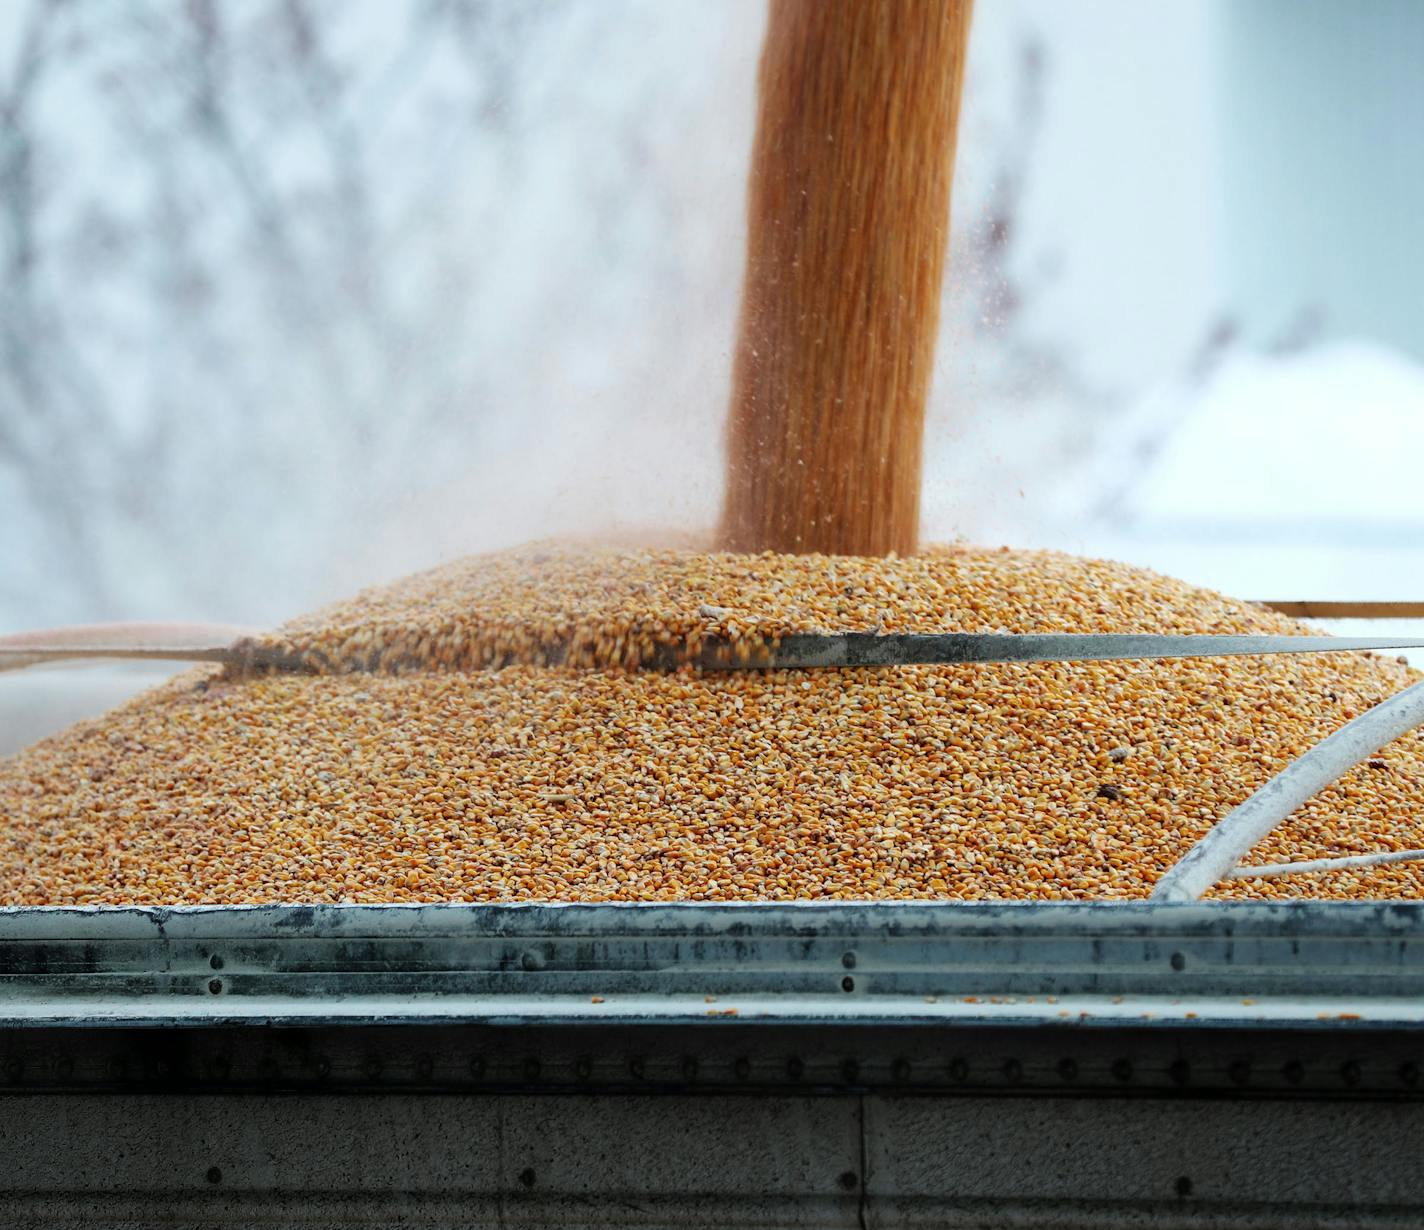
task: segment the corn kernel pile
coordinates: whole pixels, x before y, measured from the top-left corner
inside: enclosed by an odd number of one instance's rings
[[[1138,898],[1210,826],[1312,743],[1419,677],[1395,660],[1358,655],[770,672],[627,669],[661,646],[696,647],[706,636],[763,638],[804,630],[1272,633],[1304,631],[1290,619],[1136,568],[1053,553],[952,548],[887,560],[538,546],[468,560],[376,590],[288,625],[268,645],[320,671],[234,677],[201,668],[0,764],[0,904],[1056,898]],[[1312,801],[1251,853],[1251,863],[1424,847],[1424,736],[1414,731]],[[1424,865],[1405,863],[1327,875],[1234,881],[1215,890],[1227,897],[1421,897]]]

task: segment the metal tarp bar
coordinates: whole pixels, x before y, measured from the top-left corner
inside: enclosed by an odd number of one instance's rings
[[[0,1026],[487,1023],[501,1025],[718,1024],[993,1025],[1416,1027],[1424,1023],[1424,903],[1203,903],[1170,905],[1135,903],[650,904],[17,908],[0,909]]]

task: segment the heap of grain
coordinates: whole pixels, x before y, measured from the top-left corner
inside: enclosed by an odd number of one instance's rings
[[[1361,655],[782,672],[628,669],[654,647],[695,645],[707,635],[767,637],[798,630],[1299,632],[1291,620],[1139,569],[1052,553],[953,549],[885,559],[539,547],[467,560],[378,590],[289,625],[273,643],[324,671],[235,678],[205,667],[0,764],[0,900],[6,904],[387,901],[1137,898],[1210,826],[1311,743],[1417,678],[1398,662]],[[1310,803],[1253,854],[1263,862],[1424,846],[1424,737],[1411,734]],[[1421,896],[1420,864],[1397,864],[1326,877],[1236,881],[1218,891],[1231,896]]]

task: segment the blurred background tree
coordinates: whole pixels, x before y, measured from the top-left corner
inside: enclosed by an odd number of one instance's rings
[[[9,62],[0,73],[0,509],[0,598],[6,623],[178,612],[267,620],[357,569],[338,561],[418,494],[456,483],[514,432],[525,406],[559,403],[566,385],[616,368],[646,369],[677,347],[689,268],[713,258],[687,204],[699,178],[657,173],[670,148],[697,137],[709,100],[678,84],[676,66],[639,56],[690,20],[715,40],[727,17],[706,6],[674,22],[656,6],[379,0],[190,0],[20,0],[7,8]],[[650,283],[666,310],[647,312]]]

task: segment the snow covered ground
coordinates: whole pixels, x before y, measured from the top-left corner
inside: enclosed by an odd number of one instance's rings
[[[1172,407],[1148,406],[1144,418],[1177,425],[1144,461],[1130,486],[1101,514],[1054,537],[1065,546],[1135,562],[1237,595],[1261,599],[1424,600],[1424,367],[1377,345],[1339,342],[1287,359],[1249,356],[1226,365],[1203,389]]]

